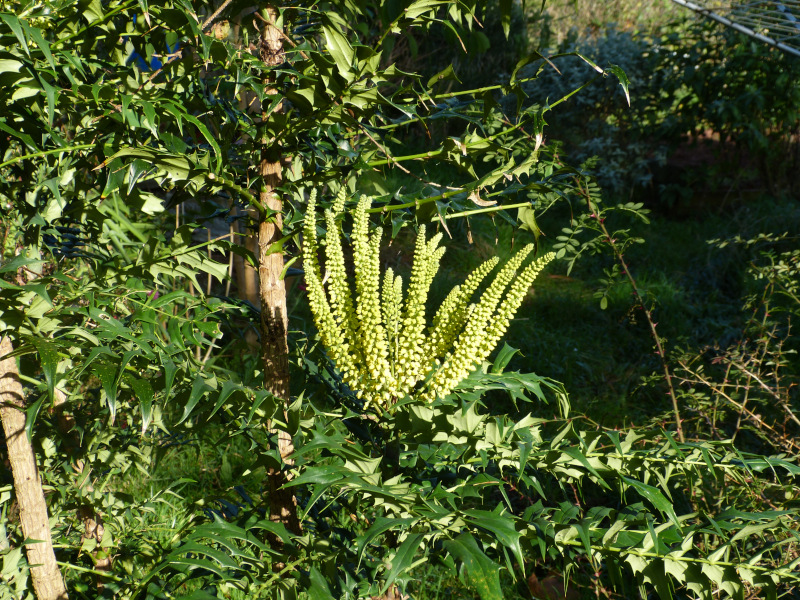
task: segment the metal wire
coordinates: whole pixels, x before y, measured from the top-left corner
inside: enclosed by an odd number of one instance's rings
[[[776,47],[800,58],[800,0],[784,0],[780,1],[760,0],[755,1],[737,0],[724,1],[718,0],[672,0],[676,3],[743,33],[753,38]]]

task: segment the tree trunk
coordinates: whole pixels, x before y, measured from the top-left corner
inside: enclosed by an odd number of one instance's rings
[[[261,355],[264,372],[264,384],[266,389],[286,403],[289,399],[289,368],[287,335],[288,321],[285,284],[281,276],[284,266],[283,251],[269,253],[270,247],[280,239],[282,227],[282,200],[275,191],[282,179],[281,150],[274,141],[263,136],[259,172],[262,178],[260,203],[275,213],[262,218],[259,224],[257,253],[259,270],[259,290],[261,309]],[[300,526],[296,509],[296,499],[290,489],[280,489],[287,481],[286,470],[272,469],[268,475],[270,514],[271,520],[283,523],[291,532],[300,533]],[[280,65],[284,59],[282,31],[275,25],[279,16],[278,10],[271,6],[262,11],[263,26],[260,43],[261,60],[268,66]],[[289,464],[289,456],[293,451],[292,439],[286,432],[278,431],[278,449],[284,463]],[[264,124],[271,117],[265,112],[262,117]]]
[[[23,535],[27,538],[39,541],[26,546],[28,562],[31,566],[31,576],[37,600],[64,600],[69,597],[55,558],[46,503],[33,449],[25,431],[26,416],[23,391],[15,358],[7,356],[14,350],[8,337],[3,337],[0,343],[0,417],[7,442],[8,458],[11,466]]]

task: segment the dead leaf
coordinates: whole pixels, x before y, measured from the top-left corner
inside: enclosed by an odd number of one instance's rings
[[[481,199],[480,195],[478,190],[474,190],[469,194],[468,198],[478,206],[483,207],[487,207],[496,205],[498,203],[495,201],[486,201]]]

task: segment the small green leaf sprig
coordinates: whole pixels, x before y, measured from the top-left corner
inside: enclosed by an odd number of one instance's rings
[[[502,337],[537,275],[555,255],[551,253],[525,264],[534,247],[531,243],[519,251],[500,269],[477,301],[472,300],[481,284],[497,267],[499,258],[491,258],[475,269],[463,284],[452,289],[428,326],[426,308],[429,290],[446,248],[439,246],[443,235],[438,234],[427,240],[425,225],[419,229],[409,284],[405,297],[403,278],[388,267],[381,278],[380,257],[382,230],[378,227],[371,232],[368,214],[372,199],[362,195],[354,212],[352,236],[354,288],[348,279],[342,240],[335,217],[344,211],[345,191],[340,192],[331,209],[326,211],[325,275],[320,264],[320,244],[316,222],[316,194],[315,190],[311,195],[304,222],[303,250],[304,268],[309,302],[322,342],[346,383],[369,408],[385,409],[406,396],[428,401],[447,396],[465,378],[486,359]]]

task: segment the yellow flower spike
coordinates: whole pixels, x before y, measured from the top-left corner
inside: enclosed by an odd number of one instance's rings
[[[513,278],[516,271],[533,248],[532,244],[527,246],[513,256],[500,271],[478,302],[475,309],[469,317],[464,331],[456,343],[456,348],[461,345],[470,350],[463,356],[465,360],[470,358],[470,353],[482,336],[487,323],[501,299],[503,293]]]
[[[445,359],[429,383],[427,388],[437,395],[448,395],[462,378],[486,357],[482,355],[487,326],[505,290],[513,278],[516,271],[524,260],[533,249],[533,245],[528,245],[511,258],[498,274],[469,314],[463,330],[456,340],[452,351]],[[431,394],[426,394],[427,399],[431,399]]]
[[[492,257],[485,262],[473,271],[473,273],[468,277],[463,286],[464,293],[469,299],[489,273],[496,267],[499,262],[499,257]]]
[[[489,355],[505,332],[511,320],[521,305],[527,293],[537,276],[548,263],[555,258],[555,254],[551,252],[532,262],[514,281],[503,303],[492,320],[490,327],[488,328],[479,352],[479,360],[483,360]]]
[[[381,230],[376,230],[371,237],[369,245],[370,254],[369,259],[368,287],[366,291],[364,300],[367,306],[366,316],[362,323],[362,333],[365,344],[364,348],[368,363],[373,362],[371,372],[380,390],[388,383],[385,379],[391,373],[388,361],[388,342],[385,328],[383,324],[380,297],[380,254]]]
[[[499,262],[499,258],[493,257],[482,264],[473,271],[462,286],[456,286],[446,298],[435,317],[432,326],[429,330],[428,343],[425,350],[426,359],[442,358],[464,326],[466,322],[468,304],[480,284]]]
[[[398,349],[398,341],[400,330],[400,321],[402,301],[402,277],[395,277],[393,269],[388,268],[385,274],[382,291],[382,306],[383,320],[386,331],[388,345],[389,361],[393,368],[397,358]],[[393,369],[392,376],[396,374]]]
[[[342,185],[338,192],[335,200],[333,204],[331,209],[334,215],[338,215],[343,212],[347,196],[347,189],[345,185]]]
[[[381,231],[377,230],[370,238],[367,210],[372,202],[367,198],[362,198],[357,207],[354,220],[353,238],[356,291],[355,317],[358,324],[357,342],[361,349],[363,358],[362,369],[364,375],[363,388],[370,395],[380,392],[387,385],[391,385],[391,381],[387,381],[387,373],[391,374],[388,361],[388,347],[385,330],[383,326],[380,303],[380,275],[379,260]]]
[[[354,213],[352,237],[355,274],[355,290],[350,287],[336,214],[344,210],[347,192],[341,188],[332,207],[325,215],[328,237],[325,253],[328,284],[323,285],[316,230],[315,193],[311,197],[304,225],[303,250],[310,306],[323,343],[346,382],[364,402],[364,410],[371,409],[380,415],[401,397],[417,394],[422,401],[448,395],[476,364],[486,358],[504,333],[535,277],[553,255],[547,255],[518,272],[533,246],[525,247],[501,269],[476,303],[472,298],[482,281],[497,267],[498,259],[492,258],[476,268],[463,284],[454,288],[439,308],[431,326],[427,326],[426,305],[430,288],[446,248],[439,246],[443,235],[437,234],[427,241],[425,226],[421,227],[417,238],[410,282],[404,299],[402,278],[389,269],[381,277],[380,260],[381,230],[370,231],[368,212],[372,201],[362,196]],[[423,392],[415,389],[418,382],[427,379]]]
[[[326,224],[328,232],[326,250],[326,268],[328,272],[328,290],[331,308],[338,325],[342,328],[345,338],[352,344],[356,338],[356,327],[351,292],[347,277],[344,255],[334,213],[329,210],[326,214]]]
[[[316,231],[316,194],[312,192],[308,205],[304,225],[303,247],[304,261],[304,266],[309,303],[321,338],[331,357],[339,367],[346,379],[353,380],[349,376],[355,368],[355,364],[352,358],[349,347],[334,317],[322,283],[321,269],[318,259],[319,246]]]
[[[446,248],[437,248],[439,242],[442,238],[441,234],[435,235],[430,241],[426,241],[426,227],[422,225],[417,237],[414,260],[398,346],[399,362],[397,372],[398,381],[409,390],[425,375],[423,362],[424,358],[422,347],[425,341],[426,313],[426,305],[430,286],[438,270],[440,260]]]

